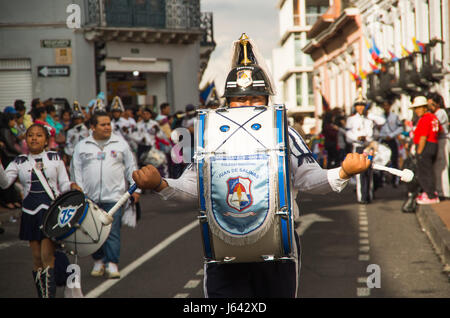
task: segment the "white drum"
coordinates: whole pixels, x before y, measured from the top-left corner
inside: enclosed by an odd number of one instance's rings
[[[284,105],[256,106],[232,108],[221,108],[213,110],[200,110],[197,119],[195,160],[197,166],[200,208],[200,221],[206,262],[256,262],[292,258],[292,199],[290,194],[288,131],[286,112]]]
[[[378,143],[376,152],[375,153],[373,160],[374,163],[384,166],[386,166],[389,164],[392,152],[390,148],[384,144],[380,143]]]
[[[106,213],[80,191],[73,190],[66,193],[57,198],[52,204],[44,216],[42,230],[49,238],[58,243],[60,243],[62,248],[68,252],[82,257],[90,255],[97,251],[101,247],[108,237],[112,225],[104,222]]]

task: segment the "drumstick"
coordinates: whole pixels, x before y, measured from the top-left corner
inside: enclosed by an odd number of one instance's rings
[[[401,177],[401,181],[407,182],[411,182],[414,176],[414,172],[408,169],[398,170],[400,169],[391,168],[384,166],[376,164],[373,164],[372,168],[377,170],[381,170],[386,171],[394,175]]]
[[[134,184],[127,190],[129,191],[125,192],[115,205],[107,212],[108,217],[109,216],[107,220],[102,221],[103,223],[106,222],[105,225],[109,224],[113,219],[112,217],[117,211],[129,198],[135,191],[137,189],[137,185],[135,184]]]

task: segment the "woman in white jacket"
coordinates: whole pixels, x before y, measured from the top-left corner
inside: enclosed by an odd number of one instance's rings
[[[78,188],[76,184],[70,182],[67,173],[64,163],[56,152],[45,151],[50,137],[47,129],[39,124],[34,124],[26,131],[26,141],[29,151],[29,155],[20,155],[5,168],[0,164],[0,188],[6,189],[18,179],[24,189],[24,195],[19,238],[23,240],[29,241],[33,260],[33,276],[39,296],[45,298],[55,297],[56,287],[54,268],[55,245],[40,229],[44,215],[53,200],[61,193]],[[37,174],[46,179],[46,185],[42,184]]]

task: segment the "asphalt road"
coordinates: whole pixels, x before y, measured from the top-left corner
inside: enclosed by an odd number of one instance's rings
[[[400,209],[404,196],[402,188],[385,187],[377,191],[375,201],[368,205],[355,204],[355,195],[350,185],[343,193],[320,196],[304,194],[299,195],[301,215],[296,229],[300,234],[302,246],[302,259],[299,298],[342,298],[445,297],[450,298],[450,285],[446,276],[441,273],[441,266],[427,238],[421,229],[414,214],[403,214]],[[145,194],[141,197],[143,210],[136,228],[123,226],[120,268],[122,276],[118,281],[91,277],[92,261],[90,257],[77,259],[81,269],[81,284],[85,297],[114,298],[203,298],[203,269],[201,236],[196,217],[195,206],[180,205],[161,201],[157,195]],[[4,225],[6,232],[0,236],[0,298],[35,297],[36,293],[31,277],[31,254],[27,243],[17,240],[19,226],[17,222]],[[57,297],[63,297],[63,288],[58,288]]]

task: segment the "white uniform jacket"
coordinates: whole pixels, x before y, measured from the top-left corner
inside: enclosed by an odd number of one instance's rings
[[[90,199],[98,203],[116,203],[125,192],[129,184],[133,184],[132,173],[137,167],[133,154],[127,142],[121,137],[111,133],[110,139],[102,146],[94,139],[92,135],[78,143],[75,148],[71,163],[71,179],[79,185]],[[138,188],[137,193],[141,192]]]
[[[346,124],[346,128],[347,132],[346,135],[347,141],[353,145],[353,149],[359,146],[364,146],[373,140],[374,125],[373,121],[364,116],[360,116],[359,112],[348,118]],[[366,137],[365,141],[359,141],[358,138],[363,136]]]
[[[155,144],[155,137],[157,129],[158,123],[151,119],[150,120],[146,122],[143,120],[137,123],[137,131],[139,138],[139,144],[141,144],[147,146],[154,146]]]
[[[35,164],[34,158],[41,157],[43,165],[43,172],[47,178],[47,182],[56,197],[65,192],[69,191],[71,183],[68,176],[64,163],[56,152],[45,152],[38,155],[20,155],[6,167],[6,171],[2,165],[0,165],[0,186],[3,190],[7,188],[18,178],[24,189],[24,198],[26,198],[30,190],[31,186],[32,169]],[[34,211],[23,211],[33,215],[38,212],[38,210]]]
[[[292,196],[294,199],[299,191],[315,194],[325,194],[333,191],[338,192],[342,191],[346,187],[348,180],[339,178],[339,172],[340,168],[328,169],[322,169],[319,164],[315,161],[311,152],[300,135],[291,127],[289,127],[289,143],[291,151],[290,166],[291,176],[293,184]],[[197,200],[197,174],[193,164],[185,170],[185,172],[177,179],[165,179],[170,186],[159,192],[163,199],[184,200]],[[294,215],[297,216],[298,212],[294,206]]]
[[[66,145],[65,146],[64,151],[67,155],[72,156],[75,147],[77,143],[83,139],[88,137],[90,133],[89,134],[89,129],[82,123],[73,127],[67,131],[66,141]]]

